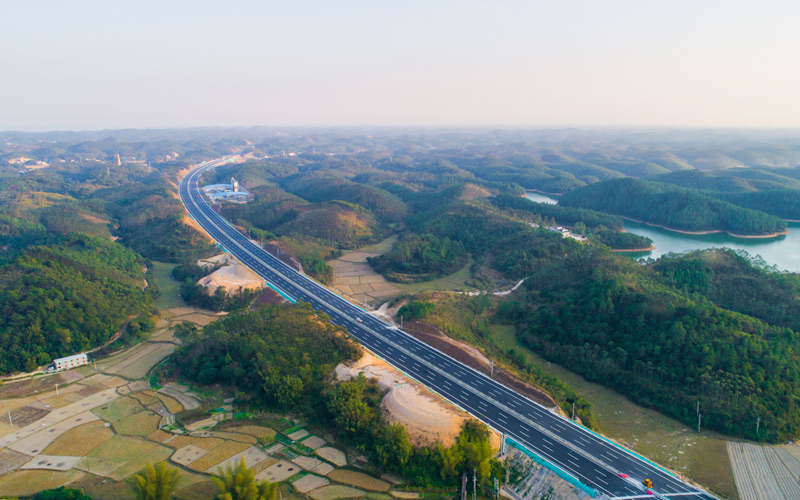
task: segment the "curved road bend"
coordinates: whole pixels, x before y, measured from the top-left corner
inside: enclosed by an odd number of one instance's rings
[[[315,309],[326,313],[334,323],[345,328],[367,349],[490,426],[508,436],[597,492],[616,499],[651,498],[640,484],[644,478],[652,479],[657,497],[678,500],[717,500],[714,496],[687,483],[652,463],[536,403],[389,324],[368,314],[362,309],[277,259],[231,226],[209,206],[199,190],[198,181],[203,171],[224,163],[228,156],[198,165],[180,181],[180,198],[188,212],[209,235],[236,258],[290,298],[307,302]],[[620,478],[621,473],[627,474],[631,479]]]

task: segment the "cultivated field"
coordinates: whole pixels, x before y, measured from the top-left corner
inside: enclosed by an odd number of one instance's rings
[[[388,491],[391,485],[387,482],[373,477],[363,473],[349,470],[338,469],[326,475],[327,477],[334,481],[366,490],[384,492]]]
[[[102,443],[112,438],[114,433],[107,427],[105,422],[99,420],[78,426],[65,432],[44,449],[43,453],[49,455],[64,455],[85,456]]]
[[[774,446],[762,446],[753,444],[729,442],[727,447],[733,467],[736,482],[741,500],[787,500],[800,498],[800,485],[797,480],[800,475],[800,461],[788,451],[793,448],[798,449],[798,445]]]
[[[336,485],[328,485],[310,492],[308,495],[316,500],[334,500],[342,498],[357,498],[366,495],[366,492],[348,486]]]

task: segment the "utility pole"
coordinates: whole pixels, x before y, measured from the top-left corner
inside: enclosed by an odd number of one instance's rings
[[[701,420],[702,415],[698,413],[698,420],[697,431],[699,434],[700,430]]]
[[[403,315],[401,315],[401,330],[403,327]]]
[[[56,384],[55,387],[57,395],[58,396],[59,396],[59,392],[58,388],[59,384]]]
[[[494,361],[492,360],[490,360],[491,364],[491,367],[490,378],[493,378],[494,368]]]
[[[759,433],[760,421],[760,415],[757,419],[757,426],[756,430],[758,436]]]
[[[12,417],[11,415],[11,411],[8,412],[9,420],[9,425],[13,425]]]
[[[572,406],[572,419],[574,422],[575,418],[575,404],[573,401]]]

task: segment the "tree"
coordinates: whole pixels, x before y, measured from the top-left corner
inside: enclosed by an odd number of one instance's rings
[[[277,483],[262,482],[258,484],[252,471],[247,467],[245,459],[243,458],[234,466],[230,466],[225,471],[220,470],[220,478],[212,478],[219,489],[220,493],[216,497],[217,500],[275,500],[277,492]]]
[[[178,480],[178,471],[174,469],[167,469],[166,462],[162,462],[154,466],[148,463],[144,469],[127,480],[130,487],[136,496],[137,500],[169,500],[176,488]]]
[[[92,500],[90,497],[82,493],[82,491],[77,489],[67,488],[64,486],[59,487],[59,488],[41,491],[32,497],[32,500]]]

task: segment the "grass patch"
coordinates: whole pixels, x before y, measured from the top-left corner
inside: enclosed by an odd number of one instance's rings
[[[231,441],[225,441],[191,464],[189,468],[196,471],[203,472],[214,467],[221,462],[249,448],[250,444]]]
[[[116,422],[116,421],[139,412],[143,409],[142,405],[136,400],[130,397],[121,397],[104,406],[93,409],[92,412],[102,419],[108,422]]]
[[[184,409],[182,405],[175,399],[171,397],[161,393],[157,393],[153,391],[143,391],[143,393],[156,398],[159,399],[170,413],[175,414],[182,412]]]
[[[145,436],[158,429],[161,417],[157,414],[148,410],[132,415],[119,420],[113,423],[114,430],[119,434],[126,435]]]
[[[180,296],[179,291],[180,284],[172,278],[172,271],[177,265],[173,264],[158,262],[153,262],[153,273],[159,292],[159,296],[155,301],[155,305],[160,309],[167,309],[187,306]]]
[[[167,460],[172,453],[171,449],[160,446],[156,446],[147,450],[142,454],[135,457],[124,465],[113,471],[110,475],[111,479],[122,480],[142,470],[148,464],[155,464]]]
[[[367,490],[382,492],[388,491],[391,485],[387,482],[373,477],[363,473],[349,470],[340,469],[330,472],[326,477],[334,481],[359,488]]]
[[[216,485],[211,480],[205,480],[191,485],[180,488],[175,493],[175,498],[179,500],[207,500],[213,498],[215,498],[219,491]]]
[[[57,438],[41,452],[41,454],[59,456],[83,456],[87,455],[98,446],[113,437],[113,433],[106,425],[104,421],[96,421],[84,424],[69,430]]]
[[[62,485],[70,483],[84,476],[83,472],[74,469],[69,471],[27,470],[20,470],[0,477],[0,490],[1,494],[13,497],[16,496],[28,496],[47,488],[56,488]]]
[[[392,282],[392,284],[400,289],[402,293],[409,294],[413,294],[430,291],[448,291],[452,290],[459,291],[466,291],[474,289],[466,284],[472,279],[470,269],[474,260],[470,257],[466,265],[456,272],[450,275],[430,281],[409,284],[397,283]]]
[[[342,498],[353,498],[365,496],[366,492],[352,487],[339,485],[329,485],[315,490],[309,493],[310,497],[316,500],[334,500]]]

